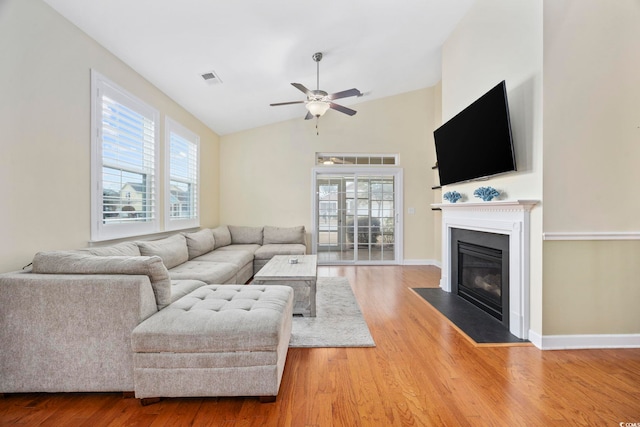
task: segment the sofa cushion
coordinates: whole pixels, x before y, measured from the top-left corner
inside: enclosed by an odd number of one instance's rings
[[[239,269],[252,262],[254,258],[254,250],[216,250],[192,259],[192,261],[221,262],[234,264]]]
[[[208,284],[223,284],[235,279],[238,269],[234,264],[218,262],[192,261],[188,261],[168,271],[172,280],[190,279],[202,281]]]
[[[262,245],[263,241],[263,227],[235,226],[228,226],[231,236],[231,244],[255,244]]]
[[[227,246],[231,244],[231,236],[228,228],[225,224],[212,229],[212,232],[214,236],[215,244],[214,249],[217,249],[221,247]]]
[[[88,248],[80,250],[82,252],[86,252],[98,256],[141,256],[140,250],[138,246],[135,242],[123,242],[114,245],[102,247],[98,247]]]
[[[164,263],[167,269],[173,268],[189,260],[188,250],[185,237],[181,234],[177,234],[163,239],[152,241],[140,241],[136,242],[140,249],[141,256],[159,256]]]
[[[187,246],[189,260],[207,253],[213,251],[215,246],[215,242],[213,233],[211,229],[203,229],[199,231],[191,233],[184,233]]]
[[[265,226],[263,233],[263,245],[272,244],[305,244],[305,226],[287,227],[279,227]]]
[[[191,280],[187,279],[185,280],[171,280],[171,302],[174,302],[198,288],[207,285],[206,283],[198,280]]]
[[[97,256],[75,252],[58,251],[38,252],[33,259],[33,272],[45,274],[117,274],[144,275],[148,276],[154,293],[158,310],[171,303],[171,283],[167,269],[160,258],[156,256],[149,257],[145,256]]]
[[[261,247],[261,245],[255,244],[233,244],[218,249],[215,251],[242,251],[247,252],[252,254]]]
[[[255,259],[260,260],[267,260],[271,258],[276,255],[304,255],[306,251],[306,246],[302,244],[270,244],[261,246],[254,254]]]

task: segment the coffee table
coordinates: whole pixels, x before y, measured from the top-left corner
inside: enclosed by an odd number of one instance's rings
[[[316,317],[316,291],[317,269],[317,255],[276,255],[254,276],[253,284],[272,285],[286,285],[292,287],[294,291],[294,302],[293,313],[312,317]],[[297,263],[290,263],[290,259],[297,259]]]

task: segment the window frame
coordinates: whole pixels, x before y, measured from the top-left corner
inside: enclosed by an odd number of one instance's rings
[[[315,152],[315,165],[319,167],[399,167],[399,154],[371,153],[352,153],[330,152]]]
[[[165,115],[164,146],[164,155],[165,159],[164,176],[164,225],[166,231],[172,231],[176,230],[200,227],[200,138],[197,134],[171,118]],[[172,132],[188,143],[194,144],[196,153],[195,166],[195,182],[183,181],[196,187],[192,190],[194,208],[190,218],[182,218],[176,219],[171,217],[171,183],[172,179],[171,166],[171,136]]]
[[[160,231],[159,191],[160,187],[159,148],[159,119],[160,115],[159,111],[133,95],[98,72],[92,69],[91,74],[91,241],[103,241],[156,233]],[[143,172],[152,174],[148,184],[151,189],[150,204],[152,208],[151,217],[148,221],[110,224],[104,223],[103,168],[105,164],[103,157],[103,96],[107,96],[126,108],[130,109],[152,121],[153,125],[153,143],[152,166]]]

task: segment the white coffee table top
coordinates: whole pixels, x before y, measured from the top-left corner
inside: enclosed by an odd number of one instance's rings
[[[254,280],[262,281],[263,280],[311,280],[316,278],[317,272],[317,255],[276,255],[254,276]],[[297,264],[292,264],[288,261],[293,258],[298,260]]]

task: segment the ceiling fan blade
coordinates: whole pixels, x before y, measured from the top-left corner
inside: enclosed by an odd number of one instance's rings
[[[309,96],[313,95],[311,91],[309,90],[303,85],[299,83],[291,83],[292,85],[293,86],[304,93],[308,96]]]
[[[330,104],[330,108],[351,116],[356,115],[357,111],[331,102]]]
[[[307,120],[309,120],[313,118],[314,116],[309,112],[307,112],[307,114],[304,119]]]
[[[273,103],[269,105],[272,106],[280,106],[284,105],[299,104],[306,102],[304,101],[291,101],[291,102]]]
[[[353,88],[351,89],[335,93],[327,96],[328,99],[331,100],[339,99],[354,96],[360,96],[363,94],[357,89]]]

